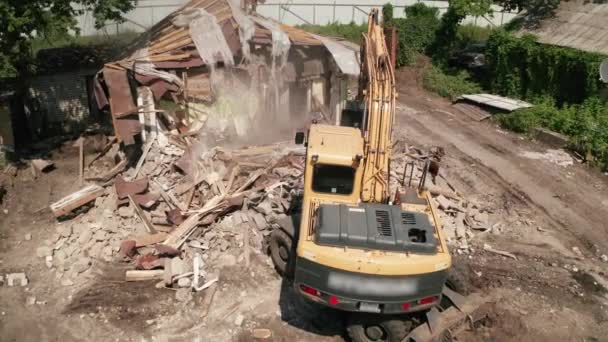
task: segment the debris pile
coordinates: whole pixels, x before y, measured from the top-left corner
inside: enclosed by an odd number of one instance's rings
[[[304,167],[304,147],[281,143],[237,149],[221,147],[207,148],[197,137],[174,138],[175,144],[159,134],[150,136],[139,154],[128,149],[121,151],[115,139],[110,139],[107,147],[102,149],[103,156],[96,156],[85,173],[87,181],[94,182],[52,204],[51,211],[60,220],[55,235],[37,248],[36,252],[49,269],[56,270],[56,278],[63,286],[71,286],[83,275],[91,274],[92,265],[98,261],[125,261],[133,266],[124,276],[127,281],[159,279],[158,286],[186,288],[199,292],[216,282],[218,268],[244,263],[248,265],[250,252],[260,253],[265,250],[270,233],[292,208],[292,202],[301,196]]]
[[[491,223],[490,210],[472,200],[465,198],[449,181],[440,170],[441,159],[446,155],[442,147],[432,147],[426,152],[416,147],[396,142],[391,167],[391,189],[401,189],[413,187],[419,187],[421,182],[432,197],[433,204],[438,211],[443,225],[443,231],[449,244],[457,248],[456,253],[470,253],[469,241],[476,235],[497,232],[500,227],[500,223]]]

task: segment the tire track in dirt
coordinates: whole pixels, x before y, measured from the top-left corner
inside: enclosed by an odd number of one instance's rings
[[[608,213],[599,208],[601,201],[592,197],[592,191],[588,189],[570,190],[573,180],[562,179],[558,182],[554,177],[559,176],[559,170],[546,170],[540,161],[526,160],[516,154],[518,147],[506,137],[500,136],[492,128],[493,141],[479,131],[489,131],[488,126],[471,121],[467,123],[457,117],[462,114],[450,107],[451,113],[457,113],[452,117],[448,118],[441,113],[423,108],[419,111],[401,102],[401,110],[398,110],[398,121],[402,127],[410,127],[421,143],[449,146],[450,150],[458,151],[461,159],[475,161],[476,169],[495,182],[497,186],[544,215],[544,219],[569,235],[568,241],[575,244],[581,243],[593,253],[595,244],[605,251],[608,247],[605,238],[607,232],[604,223],[608,221]],[[556,191],[568,194],[570,204],[566,203],[556,196]],[[552,186],[547,187],[546,182],[553,182]]]

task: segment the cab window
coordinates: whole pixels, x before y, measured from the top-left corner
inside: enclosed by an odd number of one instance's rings
[[[318,164],[314,166],[312,184],[313,191],[320,193],[347,195],[351,194],[353,190],[355,174],[355,170],[351,167],[325,164]]]

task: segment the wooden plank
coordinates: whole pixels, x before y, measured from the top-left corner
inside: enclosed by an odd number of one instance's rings
[[[148,141],[140,158],[137,163],[136,168],[133,175],[130,179],[136,179],[140,170],[143,165],[148,154],[155,140],[156,136],[151,136]]]
[[[82,186],[84,181],[84,169],[85,165],[84,152],[84,139],[85,138],[81,137],[77,140],[76,145],[78,146],[79,150],[79,185]]]
[[[218,282],[216,281],[209,287],[205,294],[202,305],[202,319],[205,320],[208,314],[211,307],[212,302],[218,286]]]
[[[137,248],[155,244],[159,243],[165,240],[168,236],[169,235],[165,232],[157,232],[159,233],[145,235],[136,237],[134,239],[136,243]]]
[[[163,279],[164,274],[164,270],[127,270],[125,275],[125,279],[127,282],[138,281],[143,281]]]
[[[150,46],[153,46],[162,42],[167,41],[175,36],[180,35],[184,32],[188,33],[186,32],[190,29],[184,28],[179,28],[171,32],[170,32],[157,39],[150,42]]]
[[[153,51],[161,49],[170,45],[178,41],[182,40],[186,37],[190,38],[190,34],[189,30],[185,30],[183,31],[182,31],[177,34],[174,32],[163,37],[156,43],[150,45],[149,50],[151,54]]]
[[[144,224],[145,229],[148,233],[153,234],[157,233],[154,227],[145,214],[141,208],[134,200],[131,195],[128,195],[130,205],[132,205],[135,210],[136,213]]]
[[[159,192],[161,196],[163,199],[171,209],[178,208],[178,207],[171,199],[167,193],[162,187],[156,180],[153,180],[155,187]]]
[[[168,235],[170,236],[165,240],[163,244],[175,248],[179,248],[181,244],[180,240],[199,224],[200,219],[203,217],[203,213],[195,213],[190,216]]]
[[[92,201],[104,193],[104,189],[100,186],[94,184],[86,187],[76,192],[69,195],[50,205],[51,210],[56,217],[62,216],[83,205]]]

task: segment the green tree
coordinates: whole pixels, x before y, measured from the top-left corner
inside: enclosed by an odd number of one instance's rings
[[[70,31],[78,33],[76,17],[86,11],[92,11],[96,27],[100,29],[107,20],[122,22],[122,14],[132,10],[137,0],[0,0],[0,77],[23,77],[29,72],[32,61],[31,50],[31,42],[36,37],[43,38],[60,35],[67,35]]]
[[[474,16],[480,16],[490,14],[491,10],[492,0],[450,0],[447,12],[442,16],[440,25],[437,31],[435,40],[429,49],[435,63],[442,65],[447,61],[449,54],[453,49],[457,43],[457,39],[458,27],[462,21],[469,15]]]

